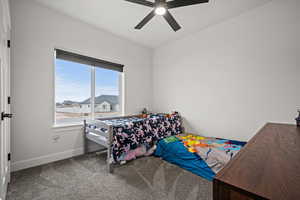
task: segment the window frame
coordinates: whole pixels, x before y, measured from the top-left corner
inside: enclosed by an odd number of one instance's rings
[[[52,70],[52,86],[53,96],[52,123],[52,127],[55,128],[74,127],[83,125],[83,122],[65,123],[61,123],[63,124],[56,123],[56,58],[56,51],[57,49],[65,51],[72,52],[76,54],[88,57],[84,53],[76,51],[77,50],[71,50],[64,48],[58,47],[53,49],[53,66],[54,66]],[[125,115],[125,100],[124,96],[125,88],[125,67],[123,71],[124,72],[119,72],[119,102],[120,100],[119,108],[119,113],[121,114],[114,116],[116,117],[120,116],[121,117]],[[99,67],[97,66],[89,65],[91,68],[91,105],[90,103],[91,109],[91,120],[95,119],[95,100],[96,78],[96,67]],[[105,62],[109,62],[111,61],[107,61]]]

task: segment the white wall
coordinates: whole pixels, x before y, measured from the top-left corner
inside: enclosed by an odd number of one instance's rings
[[[188,130],[203,135],[237,139],[242,140],[248,140],[261,127],[267,122],[282,122],[295,123],[294,119],[297,113],[295,108],[300,108],[300,14],[300,0],[275,0],[263,6],[234,18],[208,28],[198,33],[159,48],[155,51],[153,76],[154,80],[154,107],[156,111],[163,111],[178,110],[187,119]]]
[[[12,32],[12,111],[14,115],[12,122],[12,168],[15,170],[71,156],[82,152],[82,131],[76,127],[64,129],[53,129],[54,93],[54,76],[53,51],[55,47],[59,47],[79,52],[85,55],[123,64],[125,65],[125,114],[135,113],[139,111],[144,107],[149,107],[151,110],[152,96],[152,51],[133,43],[58,13],[28,0],[11,0],[12,20],[13,31]],[[61,137],[55,144],[52,139],[57,136]]]
[[[274,0],[270,3],[232,19],[210,27],[198,33],[156,49],[153,61],[151,50],[110,34],[41,6],[28,0],[11,0],[13,29],[12,36],[12,109],[15,116],[12,122],[12,148],[13,170],[24,168],[82,153],[82,131],[78,127],[60,128],[53,128],[54,95],[53,72],[53,47],[60,47],[105,60],[125,64],[125,110],[126,114],[138,112],[143,107],[155,108],[158,112],[180,111],[187,121],[188,130],[199,134],[243,140],[248,140],[266,121],[294,123],[293,119],[296,115],[296,108],[300,106],[299,80],[300,68],[300,23],[300,0]],[[60,137],[55,144],[52,139]]]

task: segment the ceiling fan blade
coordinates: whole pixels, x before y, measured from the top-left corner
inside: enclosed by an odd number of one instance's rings
[[[146,0],[124,0],[132,3],[134,3],[146,6],[150,7],[154,7],[154,3]]]
[[[136,29],[140,29],[150,21],[155,15],[155,11],[153,9],[139,24],[134,28]]]
[[[175,0],[167,2],[167,6],[169,10],[170,9],[180,7],[193,5],[203,3],[207,3],[210,1],[208,0]]]
[[[179,30],[180,28],[181,30],[181,26],[177,23],[175,19],[168,10],[167,10],[165,14],[166,15],[163,15],[166,20],[175,32]]]

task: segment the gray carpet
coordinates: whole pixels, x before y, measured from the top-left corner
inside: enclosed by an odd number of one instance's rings
[[[7,200],[212,200],[212,183],[180,168],[154,157],[149,157],[141,158],[116,168],[113,175],[106,172],[105,155],[89,154],[37,167],[16,172],[12,174],[12,178],[9,187]]]

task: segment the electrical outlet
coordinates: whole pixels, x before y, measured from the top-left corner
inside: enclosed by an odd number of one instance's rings
[[[56,135],[52,137],[53,143],[57,143],[60,138],[60,136],[58,135]]]

